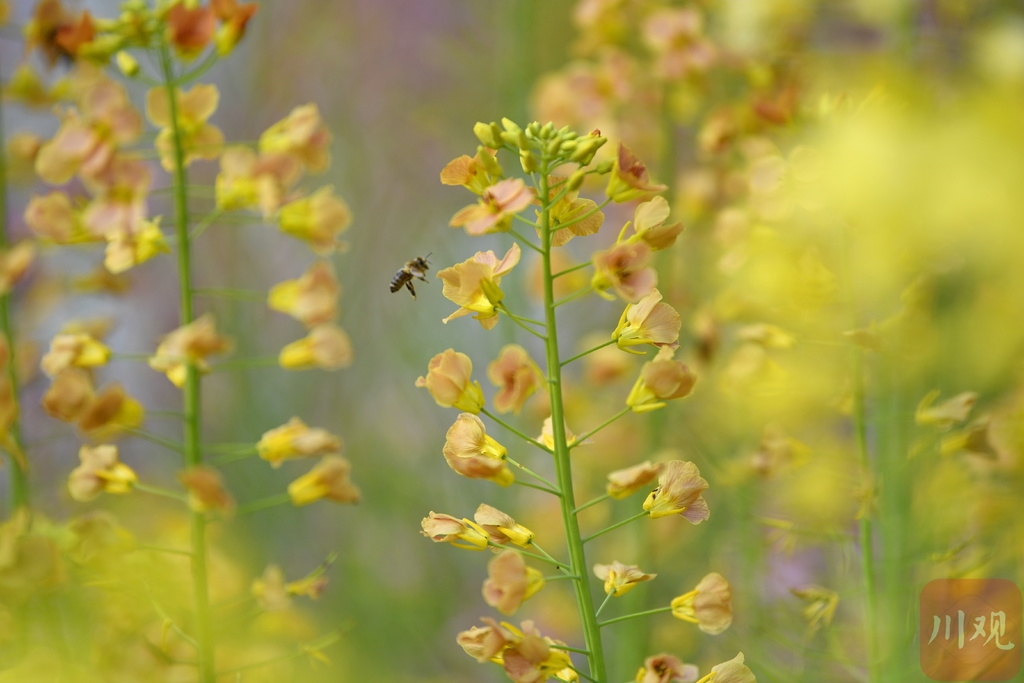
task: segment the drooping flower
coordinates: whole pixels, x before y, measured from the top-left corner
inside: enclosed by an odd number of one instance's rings
[[[191,509],[198,512],[217,512],[223,514],[231,514],[235,505],[234,500],[224,485],[223,480],[219,472],[211,467],[200,465],[189,468],[179,473],[178,477],[187,492],[188,504]]]
[[[84,183],[94,197],[81,213],[81,226],[93,237],[109,240],[116,236],[136,234],[144,229],[147,216],[146,198],[152,182],[148,167],[141,160],[119,157],[113,158],[102,171],[87,178]]]
[[[677,347],[681,320],[678,312],[668,304],[662,301],[662,296],[659,290],[655,289],[636,304],[627,304],[612,335],[620,349],[640,355],[644,353],[629,348],[635,346],[649,344],[659,347]]]
[[[668,225],[663,225],[671,212],[667,202],[662,196],[657,196],[639,205],[635,210],[633,224],[634,233],[628,241],[642,241],[655,251],[661,250],[672,246],[683,230],[682,222],[678,222]]]
[[[290,483],[287,490],[293,504],[297,506],[307,505],[321,499],[325,499],[340,503],[358,503],[361,497],[359,488],[350,481],[349,476],[351,466],[348,460],[339,455],[328,455],[323,458],[311,471]]]
[[[480,382],[471,381],[472,363],[468,356],[452,349],[447,350],[434,356],[429,363],[427,375],[416,378],[415,386],[427,388],[437,404],[443,407],[452,407],[474,414],[479,413],[485,402]]]
[[[636,565],[627,565],[614,560],[611,564],[595,564],[593,570],[596,576],[604,582],[605,593],[617,597],[624,595],[639,583],[654,579],[658,574],[648,574],[644,572]]]
[[[568,652],[551,646],[565,644],[542,635],[531,620],[521,622],[521,630],[503,622],[502,626],[512,633],[513,641],[507,644],[502,654],[502,662],[507,675],[516,683],[536,683],[547,680],[555,675],[564,680],[573,680],[572,665]]]
[[[627,405],[636,413],[648,412],[663,407],[666,401],[686,397],[692,392],[696,381],[696,375],[681,361],[672,360],[674,349],[664,346],[654,358],[643,365],[640,375],[627,398]]]
[[[608,495],[617,500],[626,498],[655,480],[663,469],[663,463],[652,464],[649,460],[636,465],[611,472],[607,476],[606,491]]]
[[[731,600],[731,588],[727,580],[715,571],[703,577],[694,589],[673,599],[671,605],[673,616],[682,620],[697,624],[703,632],[713,635],[720,634],[731,625],[733,616]]]
[[[474,519],[488,535],[491,541],[502,545],[511,542],[524,548],[530,545],[534,537],[534,532],[518,523],[509,515],[491,506],[481,503],[474,514]]]
[[[658,479],[658,486],[648,496],[643,505],[643,509],[649,512],[652,519],[681,513],[691,524],[698,524],[709,517],[709,510],[702,493],[709,487],[708,482],[701,477],[698,469],[694,463],[687,461],[673,460],[665,463]]]
[[[504,486],[510,485],[514,480],[514,476],[506,463],[507,449],[487,434],[483,422],[472,413],[460,413],[455,422],[448,430],[443,452],[446,461],[453,471],[468,478],[487,479]]]
[[[138,479],[134,471],[129,467],[119,461],[118,448],[114,445],[101,445],[93,447],[84,445],[79,450],[80,465],[71,472],[68,483],[69,493],[73,499],[83,502],[93,499],[102,492],[124,494],[132,491],[132,486]]]
[[[87,371],[72,367],[57,374],[42,398],[41,403],[46,413],[52,417],[68,422],[75,422],[94,398],[93,384]]]
[[[488,625],[484,627],[473,626],[468,630],[460,632],[457,636],[457,642],[467,654],[481,663],[488,661],[501,662],[500,655],[507,645],[514,642],[514,636],[512,632],[500,625],[493,619],[486,617],[480,619]]]
[[[606,290],[613,289],[620,298],[630,303],[636,303],[642,298],[652,293],[657,283],[657,273],[649,264],[651,256],[651,248],[644,242],[631,243],[627,241],[617,243],[608,249],[596,252],[592,256],[592,263],[595,270],[591,283],[596,292],[603,297],[610,300],[614,298]]]
[[[289,202],[280,208],[278,219],[281,231],[307,243],[315,253],[325,256],[333,253],[339,244],[338,236],[349,227],[352,219],[351,211],[345,201],[335,194],[331,186],[324,186],[308,197]]]
[[[180,327],[166,335],[159,344],[154,355],[149,360],[149,366],[155,370],[165,373],[170,381],[179,388],[184,385],[189,365],[194,366],[198,372],[207,372],[209,367],[205,359],[211,355],[229,351],[232,347],[230,340],[219,335],[216,330],[214,318],[211,314],[204,314],[195,320]]]
[[[54,377],[69,367],[90,368],[104,365],[108,362],[112,351],[104,344],[87,333],[62,333],[56,335],[51,342],[49,352],[42,358],[41,367],[48,377]]]
[[[75,60],[82,47],[92,41],[95,33],[95,27],[88,10],[74,16],[64,8],[60,0],[40,0],[35,6],[31,17],[23,29],[26,54],[37,48],[43,55],[48,65],[53,67],[61,57]]]
[[[635,683],[693,683],[698,680],[699,673],[697,667],[691,664],[685,664],[677,658],[665,653],[646,658],[643,666],[639,669],[635,678]]]
[[[484,190],[478,203],[465,207],[457,212],[448,223],[452,227],[463,227],[468,235],[475,236],[508,230],[512,223],[513,216],[527,207],[533,200],[534,194],[520,178],[509,178],[500,181]]]
[[[295,157],[310,173],[318,173],[326,170],[330,162],[329,148],[331,140],[331,135],[320,115],[317,105],[311,103],[296,107],[283,119],[270,126],[260,137],[258,147],[261,153],[280,153]]]
[[[488,578],[484,581],[482,591],[485,601],[504,615],[514,614],[522,603],[541,589],[545,583],[541,572],[528,566],[520,553],[510,549],[502,552],[488,562]]]
[[[111,274],[120,274],[162,253],[169,253],[170,249],[157,220],[152,221],[144,221],[136,233],[118,233],[108,236],[108,243],[105,251],[104,268]]]
[[[213,38],[216,27],[216,23],[214,13],[209,7],[197,6],[179,2],[170,7],[165,18],[165,24],[167,28],[167,39],[169,44],[174,47],[176,53],[184,60],[191,60],[198,56],[209,44]]]
[[[666,190],[668,186],[651,183],[646,166],[624,145],[620,143],[615,161],[610,175],[606,193],[611,200],[618,203],[645,198],[652,194]]]
[[[265,218],[269,218],[280,206],[289,190],[298,180],[301,175],[301,165],[295,157],[282,153],[259,154],[246,147],[229,147],[220,157],[220,170],[215,181],[216,206],[224,211],[254,208],[258,208]]]
[[[657,76],[668,81],[676,81],[684,79],[694,73],[702,73],[711,67],[716,57],[715,45],[704,37],[702,16],[696,8],[691,7],[683,8],[663,8],[650,13],[646,19],[642,28],[643,40],[655,56],[654,70]]]
[[[456,547],[472,550],[483,550],[488,547],[488,534],[479,524],[464,518],[460,519],[450,515],[431,511],[428,517],[421,519],[421,533],[436,543],[447,542]]]
[[[539,368],[524,348],[516,344],[508,344],[502,348],[498,358],[488,366],[487,374],[492,383],[500,388],[493,400],[495,410],[500,413],[514,412],[518,414],[524,403],[543,383],[543,377]]]
[[[119,383],[112,383],[102,389],[92,397],[77,416],[78,428],[95,439],[111,438],[127,430],[134,429],[142,424],[145,414],[143,406],[135,399],[127,394]]]
[[[54,191],[42,196],[34,195],[29,201],[24,213],[24,220],[34,234],[43,240],[64,245],[92,241],[99,241],[101,238],[86,231],[81,220],[81,212],[75,209],[66,193],[59,191]]]
[[[265,432],[256,445],[259,456],[270,463],[272,467],[279,468],[285,460],[304,457],[316,457],[331,454],[341,453],[342,443],[340,438],[323,429],[308,427],[299,417],[292,417],[288,423]]]
[[[595,234],[599,231],[604,221],[604,214],[598,210],[596,202],[590,199],[578,197],[578,189],[568,192],[557,202],[550,207],[550,216],[551,246],[565,246],[574,236],[585,236]],[[549,179],[549,201],[562,192],[566,178],[552,175]]]
[[[452,314],[443,319],[444,323],[456,318],[475,313],[474,318],[478,320],[485,329],[492,329],[497,323],[497,307],[504,298],[504,294],[499,286],[501,278],[506,274],[519,262],[521,251],[518,244],[514,244],[499,261],[493,251],[478,252],[470,259],[440,271],[437,276],[443,281],[443,295],[461,307]]]
[[[199,84],[186,91],[175,89],[175,99],[178,134],[184,153],[183,165],[187,167],[195,159],[215,159],[221,154],[224,140],[221,130],[206,121],[218,108],[219,92],[215,85]],[[163,168],[170,172],[176,167],[174,132],[170,101],[167,90],[162,87],[155,87],[148,91],[146,98],[146,112],[148,120],[161,129],[156,138],[155,145],[160,154]]]
[[[268,296],[268,305],[271,309],[285,313],[300,321],[308,328],[335,320],[338,310],[338,298],[341,291],[329,260],[316,260],[299,279],[287,280],[272,286]]]
[[[709,674],[699,680],[697,683],[756,683],[756,678],[753,673],[744,663],[744,656],[741,651],[733,659],[714,666]]]
[[[462,186],[479,195],[501,179],[501,169],[494,157],[494,153],[484,147],[480,147],[475,157],[463,155],[449,162],[440,173],[440,182],[445,185],[451,185]]]
[[[353,356],[351,342],[346,332],[334,323],[325,323],[313,327],[307,336],[285,346],[279,354],[279,365],[287,369],[305,369],[318,368],[326,370],[335,370],[347,367],[351,364]]]
[[[541,434],[538,436],[538,440],[548,448],[554,450],[555,446],[553,426],[553,422],[550,415],[543,421]],[[566,425],[563,426],[567,445],[572,445],[576,442],[577,437],[573,431]]]
[[[218,55],[224,56],[230,53],[245,34],[247,24],[259,7],[254,3],[243,4],[235,0],[210,0],[210,8],[221,23],[215,34],[214,40]]]

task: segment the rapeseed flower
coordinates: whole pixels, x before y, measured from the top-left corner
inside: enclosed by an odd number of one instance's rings
[[[341,453],[342,443],[340,438],[323,429],[308,427],[299,417],[292,417],[286,424],[265,432],[256,445],[259,457],[269,462],[276,470],[285,460],[304,457],[316,457],[331,454]]]
[[[472,550],[482,550],[488,547],[489,533],[478,524],[465,518],[460,519],[450,515],[431,511],[428,517],[421,519],[421,533],[435,542],[447,542],[456,547]]]
[[[164,336],[153,355],[148,361],[151,368],[164,373],[175,386],[182,387],[186,381],[188,365],[192,365],[200,372],[207,372],[209,367],[205,359],[211,355],[229,351],[232,347],[230,340],[219,335],[216,330],[214,318],[211,314],[205,314],[189,323],[185,324]]]
[[[488,479],[502,486],[509,486],[514,480],[514,476],[506,463],[507,449],[487,434],[483,422],[472,413],[461,413],[447,432],[443,454],[448,465],[457,473],[470,478]]]
[[[668,304],[662,301],[662,296],[659,290],[655,289],[635,304],[627,304],[614,331],[611,335],[620,349],[641,355],[645,352],[634,350],[630,347],[649,344],[659,347],[676,347],[682,320],[677,311]]]
[[[320,115],[317,105],[311,103],[296,107],[283,119],[272,125],[261,134],[258,144],[258,148],[261,154],[284,154],[292,157],[299,161],[305,169],[312,173],[318,173],[326,170],[330,162],[330,151],[331,135]]]
[[[465,207],[457,212],[448,223],[452,227],[463,227],[468,235],[475,236],[508,230],[511,226],[514,215],[526,208],[534,199],[534,192],[519,178],[509,178],[498,182],[484,190],[478,203]]]
[[[694,463],[687,461],[673,460],[665,463],[658,480],[658,486],[648,496],[643,505],[643,509],[649,512],[652,519],[676,514],[680,514],[692,524],[698,524],[707,519],[710,513],[706,502],[701,493],[709,487],[708,482],[701,477],[698,469]]]
[[[472,363],[468,356],[452,349],[447,350],[434,356],[429,363],[427,375],[416,378],[415,386],[427,388],[437,404],[443,407],[452,407],[474,414],[479,413],[485,402],[480,382],[471,381]]]
[[[287,369],[305,369],[318,368],[326,370],[335,370],[349,366],[353,358],[351,342],[346,332],[334,323],[325,323],[313,327],[307,336],[285,346],[279,354],[279,365]]]
[[[607,186],[606,193],[611,200],[618,203],[645,198],[655,193],[665,191],[668,186],[652,183],[649,178],[646,166],[624,145],[620,143]]]
[[[81,464],[71,472],[68,482],[68,490],[73,499],[83,502],[93,499],[102,492],[124,494],[132,491],[132,486],[138,479],[134,471],[129,467],[119,461],[118,446],[108,444],[93,447],[84,445],[80,448],[79,455]]]
[[[338,312],[338,298],[341,291],[329,261],[319,260],[312,264],[300,278],[279,283],[272,287],[268,295],[268,305],[271,309],[288,314],[299,321],[308,328],[334,320]]]
[[[714,666],[709,674],[701,678],[697,683],[756,683],[756,678],[753,673],[744,663],[744,656],[741,651],[731,660]]]
[[[516,344],[508,344],[502,348],[498,358],[488,366],[487,376],[500,389],[493,399],[495,410],[500,413],[514,412],[518,414],[526,400],[543,384],[543,377],[539,368],[524,348]]]
[[[657,272],[649,265],[651,258],[651,249],[645,242],[631,243],[627,241],[617,243],[608,249],[596,252],[592,256],[592,263],[595,270],[591,283],[595,291],[601,296],[610,300],[614,298],[606,290],[613,289],[620,298],[630,303],[636,303],[641,299],[654,291],[657,283]]]
[[[713,572],[704,576],[694,589],[673,599],[671,605],[673,617],[697,624],[702,631],[715,636],[727,629],[732,623],[731,587],[724,577],[717,573]]]
[[[696,376],[683,362],[672,360],[674,349],[664,346],[652,361],[646,362],[641,370],[640,376],[636,381],[627,398],[626,403],[636,413],[648,412],[663,407],[666,401],[686,397],[692,392],[696,381]]]
[[[607,475],[606,494],[617,500],[626,498],[655,480],[663,469],[663,463],[652,464],[649,460],[636,465],[611,472]]]
[[[487,534],[491,542],[503,545],[510,542],[522,547],[527,547],[533,542],[534,532],[518,523],[509,515],[491,506],[481,503],[474,514],[474,519]]]
[[[358,503],[361,497],[359,488],[349,480],[351,466],[348,460],[339,455],[328,455],[323,458],[311,471],[290,483],[287,490],[293,504],[297,506],[307,505],[321,499],[325,499],[340,503]]]
[[[691,664],[685,664],[676,657],[664,653],[646,658],[643,665],[638,671],[634,679],[636,683],[695,683],[699,675],[697,667]]]
[[[497,323],[497,308],[503,299],[504,294],[499,286],[501,278],[510,271],[519,261],[522,252],[517,244],[513,244],[500,261],[493,251],[478,252],[471,258],[457,265],[444,269],[437,274],[443,282],[443,295],[461,307],[457,311],[443,319],[444,323],[456,318],[475,313],[474,318],[478,320],[485,329],[492,329]]]
[[[112,383],[101,390],[91,398],[76,416],[78,428],[95,439],[109,438],[128,430],[134,429],[140,426],[144,419],[145,411],[141,403],[126,393],[120,384]]]
[[[604,581],[604,593],[617,597],[624,595],[639,583],[654,579],[658,574],[648,574],[644,572],[636,565],[627,565],[615,560],[610,564],[595,564],[593,568],[594,574],[600,579]]]
[[[485,601],[504,615],[514,614],[523,602],[541,589],[545,583],[541,572],[528,566],[520,553],[510,549],[502,552],[488,562],[488,578],[484,581],[482,590]]]
[[[351,212],[346,202],[340,197],[336,195],[330,186],[323,186],[310,196],[290,202],[279,208],[278,220],[281,231],[307,243],[314,252],[320,255],[330,255],[339,245],[337,236],[348,228],[352,219]]]
[[[51,342],[49,352],[41,359],[41,368],[48,377],[55,377],[67,368],[90,368],[106,365],[111,355],[111,349],[87,333],[62,333],[56,335]]]
[[[224,138],[221,130],[206,121],[217,109],[219,101],[219,92],[215,85],[199,84],[186,91],[175,89],[174,93],[176,108],[177,130],[184,153],[183,164],[187,166],[196,159],[215,159],[221,154]],[[163,168],[170,172],[175,168],[174,131],[169,97],[166,88],[156,87],[148,91],[146,99],[146,117],[156,126],[161,128],[154,144],[160,155]]]

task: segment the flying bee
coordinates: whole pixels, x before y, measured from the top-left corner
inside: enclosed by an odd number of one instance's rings
[[[413,284],[413,278],[428,282],[424,275],[429,268],[429,263],[427,259],[430,255],[430,252],[426,257],[418,257],[407,262],[401,269],[396,272],[391,281],[389,290],[393,293],[399,291],[404,285],[410,292],[415,300],[416,294]]]

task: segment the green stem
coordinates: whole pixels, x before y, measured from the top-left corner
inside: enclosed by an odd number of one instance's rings
[[[534,322],[511,313],[502,303],[497,306],[498,311],[506,315],[518,326],[527,332],[544,341],[545,338],[543,334],[533,329],[526,324],[528,322]]]
[[[578,514],[583,511],[591,507],[607,500],[612,497],[607,493],[599,496],[581,505],[574,510],[574,514]]]
[[[565,269],[556,273],[552,275],[552,279],[557,279],[563,276],[571,273],[588,267],[592,265],[591,262],[587,261]]]
[[[579,437],[577,439],[574,443],[574,446],[582,444],[588,439],[612,423],[630,412],[630,408],[626,407],[608,419],[600,425]]]
[[[528,551],[518,546],[506,545],[495,543],[488,540],[488,546],[501,550],[512,549],[525,556],[554,565],[557,568],[564,571],[568,569],[568,566],[556,560],[545,553],[539,554]],[[541,550],[534,545],[532,545],[536,550]]]
[[[548,492],[554,495],[561,495],[557,486],[542,476],[536,473],[512,458],[506,457],[506,461],[519,469],[529,475],[541,482],[549,488]]]
[[[262,367],[270,367],[279,365],[279,357],[266,356],[262,357],[241,358],[218,362],[212,366],[211,371],[232,371],[243,370]]]
[[[667,606],[634,613],[610,619],[600,622],[599,626],[602,628],[611,624],[619,622],[671,611],[671,606]]]
[[[140,482],[136,482],[131,485],[133,489],[146,493],[175,500],[181,502],[187,502],[187,498],[184,494],[159,487],[151,486]]]
[[[873,527],[869,502],[860,520],[859,527],[859,542],[861,553],[861,568],[865,591],[865,611],[864,622],[868,670],[870,683],[876,683],[880,681],[878,641],[875,627],[878,611],[874,575]],[[863,363],[863,352],[858,348],[853,348],[853,422],[860,465],[863,473],[872,487],[871,466],[867,439]],[[873,488],[869,488],[863,495],[873,496]]]
[[[547,446],[517,429],[492,413],[487,408],[482,408],[481,413],[499,425],[525,441],[536,447],[549,453],[553,452]]]
[[[508,232],[525,246],[533,250],[538,253],[541,253],[541,249],[535,244],[513,228],[509,228]]]
[[[605,528],[583,539],[583,543],[585,544],[607,533],[622,527],[649,515],[648,511],[643,511],[633,516]]]
[[[561,562],[556,559],[541,547],[534,541],[530,545],[550,562],[557,565],[561,569],[564,571],[568,570],[568,566]]]
[[[561,375],[561,363],[559,354],[557,322],[552,263],[552,240],[550,204],[545,202],[541,215],[541,230],[544,283],[544,304],[547,332],[545,341],[548,385],[550,397],[554,460],[559,488],[563,495],[559,498],[570,563],[570,572],[580,577],[572,582],[579,611],[591,674],[599,682],[605,682],[607,677],[600,631],[594,607],[583,540],[576,515],[570,452],[566,437]],[[545,199],[549,196],[548,177],[549,169],[546,159],[540,170],[539,195]]]
[[[124,432],[162,446],[179,454],[182,449],[182,444],[162,436],[137,428],[124,428]]]
[[[164,44],[160,46],[160,65],[168,98],[173,147],[174,223],[178,240],[177,249],[180,301],[180,325],[193,322],[192,275],[191,251],[188,216],[188,182],[177,98],[177,85],[180,81],[175,78],[168,45]],[[215,651],[210,618],[205,514],[192,510],[190,514],[190,530],[192,553],[191,572],[195,613],[195,639],[197,643],[198,675],[200,683],[216,683]],[[200,392],[199,375],[194,364],[189,363],[183,388],[183,456],[185,468],[200,466],[203,461],[200,436]],[[188,76],[193,78],[211,65],[213,61],[203,64]]]
[[[569,358],[561,362],[563,367],[571,363],[596,351],[606,347],[618,341],[614,338],[587,350]]]
[[[604,609],[607,604],[609,603],[611,598],[612,598],[613,592],[607,592],[605,597],[600,606],[596,609],[595,617],[598,617]]]
[[[291,496],[287,493],[282,493],[263,498],[238,507],[236,511],[238,515],[242,515],[286,504],[291,502]]]
[[[537,490],[556,496],[560,496],[560,493],[552,488],[516,479],[513,484]]]
[[[593,290],[593,286],[588,286],[575,292],[552,304],[553,307],[558,307],[585,295]]]

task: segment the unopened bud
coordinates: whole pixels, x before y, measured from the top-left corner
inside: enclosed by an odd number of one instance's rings
[[[609,160],[602,163],[595,167],[594,172],[601,175],[609,173],[612,169],[614,164],[614,160]]]
[[[555,131],[553,122],[549,121],[540,129],[540,134],[539,134],[542,139],[549,139],[553,137]]]
[[[549,140],[545,147],[545,155],[550,158],[552,158],[559,154],[563,143],[562,139],[555,138],[550,140]]]
[[[539,168],[539,163],[535,154],[530,149],[524,149],[520,151],[520,160],[522,168],[525,173],[535,173]]]
[[[579,169],[573,173],[566,182],[566,187],[567,191],[572,192],[577,191],[582,185],[585,179],[587,172],[582,169]]]
[[[591,163],[596,153],[605,143],[607,139],[599,134],[595,136],[592,134],[585,137],[578,138],[576,148],[570,157],[570,161],[580,164],[581,166],[585,166]]]
[[[484,146],[479,146],[477,150],[476,158],[487,174],[493,177],[503,177],[503,170],[497,160],[488,147]]]
[[[123,51],[118,51],[115,57],[116,64],[122,73],[127,77],[131,78],[138,74],[140,67],[139,63],[130,53]]]
[[[501,128],[495,123],[489,123],[477,122],[473,128],[473,132],[481,143],[486,147],[493,149],[497,149],[503,146],[501,139]]]

